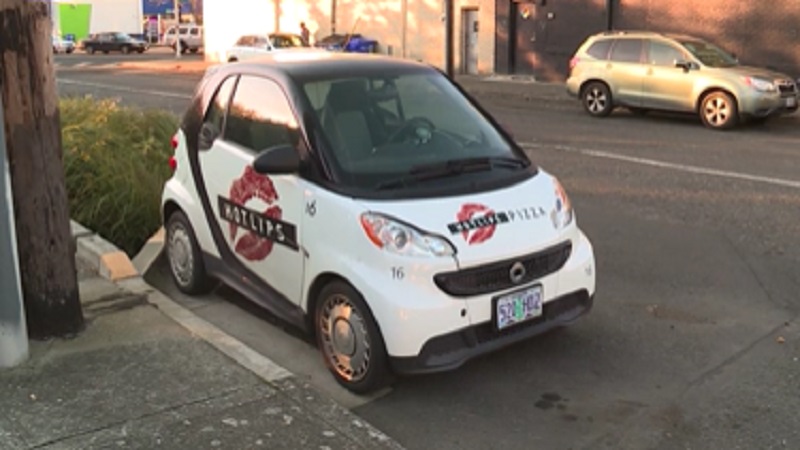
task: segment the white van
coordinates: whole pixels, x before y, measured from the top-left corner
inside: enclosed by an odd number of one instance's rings
[[[173,26],[167,29],[164,35],[163,43],[171,47],[176,51],[176,42],[180,43],[181,53],[189,52],[196,53],[204,47],[204,38],[203,27],[195,24],[181,24],[179,27]]]

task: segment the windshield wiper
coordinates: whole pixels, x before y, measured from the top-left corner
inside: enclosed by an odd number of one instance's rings
[[[515,169],[527,167],[529,163],[521,159],[510,157],[474,157],[476,158],[453,159],[440,163],[413,166],[407,175],[379,183],[374,188],[378,190],[391,189],[401,187],[407,187],[418,182],[453,177],[465,173],[487,171],[497,168]]]

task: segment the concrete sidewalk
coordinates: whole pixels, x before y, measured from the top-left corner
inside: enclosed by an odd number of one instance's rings
[[[19,367],[0,371],[0,449],[90,449],[99,448],[240,449],[260,448],[283,449],[400,449],[400,445],[350,412],[301,382],[290,373],[221,332],[151,288],[137,275],[112,281],[114,270],[106,270],[102,277],[93,261],[85,258],[86,248],[78,258],[81,301],[87,321],[86,329],[74,338],[31,343],[31,358]]]

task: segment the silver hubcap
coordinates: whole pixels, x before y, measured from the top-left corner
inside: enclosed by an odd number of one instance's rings
[[[182,286],[188,285],[191,281],[194,262],[192,258],[191,245],[191,241],[187,231],[182,225],[174,225],[169,236],[168,247],[168,254],[171,269],[175,277]]]
[[[588,108],[592,113],[596,113],[600,112],[605,109],[607,102],[607,97],[601,89],[597,88],[591,88],[586,95],[586,104]]]
[[[729,104],[724,98],[718,97],[714,97],[705,103],[704,112],[705,118],[707,122],[715,126],[719,126],[725,124],[729,119],[731,115],[731,109]]]
[[[369,368],[371,353],[370,343],[365,322],[360,312],[346,296],[340,295],[334,295],[324,300],[318,325],[321,338],[322,349],[326,359],[343,379],[351,381],[359,381],[365,376]]]

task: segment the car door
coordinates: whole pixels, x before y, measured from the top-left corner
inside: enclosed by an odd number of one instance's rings
[[[201,136],[201,143],[198,158],[201,174],[210,206],[209,226],[216,229],[215,239],[222,261],[238,280],[257,286],[262,282],[295,305],[301,301],[304,259],[301,249],[301,223],[304,211],[304,182],[296,175],[265,175],[254,172],[253,161],[262,150],[279,145],[291,145],[299,140],[297,121],[282,88],[270,79],[243,74],[238,80],[234,77],[228,78],[221,86],[209,110]],[[207,139],[209,135],[219,135],[214,140]]]
[[[647,68],[643,63],[643,54],[644,40],[636,38],[620,38],[615,40],[606,63],[606,79],[609,83],[615,102],[624,105],[637,107],[641,105],[641,96],[643,79]]]
[[[646,108],[679,111],[692,111],[694,107],[694,88],[697,71],[693,69],[675,66],[678,61],[687,62],[688,58],[685,52],[668,42],[656,40],[650,40],[647,50],[647,59],[648,65],[643,84],[642,106]]]

